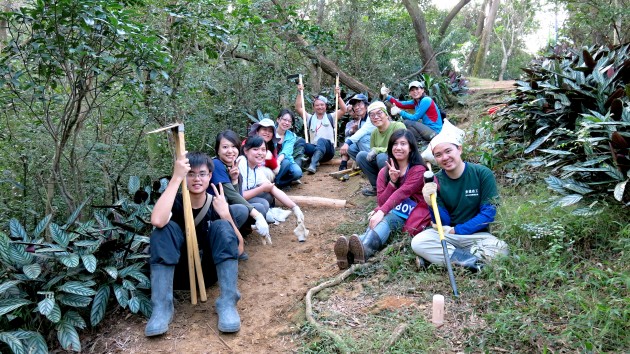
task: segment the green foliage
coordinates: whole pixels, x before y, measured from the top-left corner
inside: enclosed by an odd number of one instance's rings
[[[584,49],[581,53],[569,52],[563,55],[550,55],[533,62],[531,66],[525,69],[526,77],[521,81],[517,81],[518,88],[514,96],[498,114],[500,120],[498,129],[504,136],[506,145],[526,146],[522,153],[533,156],[526,161],[531,168],[540,169],[552,174],[547,180],[549,188],[563,195],[558,201],[558,205],[573,205],[587,196],[591,199],[608,193],[616,184],[621,183],[630,176],[630,97],[625,92],[625,87],[630,84],[630,68],[627,64],[630,59],[630,44],[614,48]],[[499,158],[506,160],[515,158],[522,152],[503,149]],[[596,210],[575,210],[581,214],[597,212]]]
[[[146,202],[137,203],[124,199],[107,208],[94,210],[93,219],[83,222],[77,221],[77,214],[82,211],[83,205],[61,225],[54,222],[50,216],[44,217],[30,233],[15,218],[10,221],[10,235],[0,232],[0,261],[3,271],[0,286],[0,337],[16,354],[33,347],[36,352],[47,352],[47,347],[41,335],[56,330],[58,343],[66,350],[82,351],[78,331],[87,327],[87,317],[91,326],[96,326],[103,320],[113,292],[119,306],[149,316],[151,311],[149,298],[142,292],[151,286],[144,267],[148,255],[143,252],[149,241],[145,234],[151,230],[148,220],[151,210],[148,197]],[[131,177],[129,183],[131,192],[138,192],[137,177]],[[151,188],[143,188],[148,193],[153,192]],[[50,236],[43,234],[45,228]]]

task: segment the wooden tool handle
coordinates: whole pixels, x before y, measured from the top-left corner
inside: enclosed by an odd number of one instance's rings
[[[336,74],[336,78],[335,89],[334,88],[335,94],[335,101],[334,122],[334,145],[335,149],[337,147],[338,123],[337,113],[338,109],[338,96],[337,89],[339,86],[339,74]]]
[[[304,134],[306,143],[309,143],[309,137],[307,124],[306,111],[304,96],[304,89],[303,85],[302,76],[300,73],[298,77],[299,85],[302,86],[302,90],[300,92],[302,104],[302,116],[303,120]]]

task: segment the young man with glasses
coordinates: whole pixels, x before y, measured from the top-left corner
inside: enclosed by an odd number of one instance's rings
[[[366,196],[376,196],[376,187],[377,177],[380,169],[384,167],[388,158],[387,153],[387,148],[390,136],[397,130],[405,129],[405,125],[401,122],[396,121],[392,122],[386,111],[386,108],[383,102],[378,101],[369,105],[367,111],[371,122],[375,127],[370,137],[370,152],[362,151],[357,154],[356,160],[361,169],[368,179],[370,183],[370,187],[363,189],[362,194]]]
[[[240,328],[240,319],[236,306],[240,294],[237,288],[238,264],[238,256],[244,252],[243,240],[230,214],[230,209],[224,195],[222,185],[217,189],[212,185],[215,196],[210,196],[207,191],[214,166],[212,160],[206,154],[194,152],[186,155],[179,156],[175,163],[172,177],[167,187],[154,206],[151,216],[151,222],[155,228],[151,234],[150,241],[151,297],[153,311],[145,329],[145,336],[156,336],[167,332],[174,313],[173,296],[174,280],[175,288],[188,288],[186,242],[183,230],[185,230],[183,198],[178,191],[182,181],[186,181],[195,220],[195,230],[200,250],[204,281],[207,286],[219,282],[220,295],[216,301],[216,311],[218,315],[218,329],[223,332],[237,332]],[[205,210],[205,214],[197,223],[197,216]]]

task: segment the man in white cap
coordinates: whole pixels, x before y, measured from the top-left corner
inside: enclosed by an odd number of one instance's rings
[[[462,138],[448,131],[443,131],[431,140],[429,146],[437,162],[442,169],[436,175],[439,186],[434,182],[425,184],[422,191],[425,201],[431,206],[431,194],[437,193],[437,202],[451,263],[475,271],[480,269],[484,261],[488,261],[498,255],[508,255],[508,245],[488,232],[488,226],[495,220],[497,202],[499,198],[495,179],[491,170],[484,166],[463,161],[461,157],[462,151]],[[412,239],[411,245],[414,252],[428,262],[444,265],[445,261],[438,230],[434,227],[421,232]],[[432,221],[436,221],[431,207]]]
[[[371,123],[377,128],[372,131],[370,138],[370,152],[360,151],[357,155],[356,160],[361,169],[368,179],[370,183],[370,187],[363,189],[362,194],[368,196],[376,196],[376,184],[379,170],[385,166],[388,159],[387,150],[389,139],[395,130],[405,129],[405,125],[401,122],[396,121],[392,122],[386,110],[386,107],[383,102],[378,101],[369,105],[367,110]]]
[[[346,106],[340,94],[340,88],[336,86],[338,106],[340,108],[332,114],[326,113],[327,103],[327,99],[321,95],[314,98],[313,105],[313,109],[315,113],[311,115],[305,111],[301,97],[302,95],[297,94],[295,105],[296,112],[302,117],[306,115],[307,121],[303,123],[307,125],[311,143],[307,144],[304,139],[298,139],[295,146],[303,146],[305,155],[310,157],[311,161],[306,170],[309,174],[315,174],[318,162],[325,162],[330,160],[334,157],[335,149],[334,143],[335,135],[334,119],[333,114],[336,115],[337,122],[342,118],[346,111]],[[298,92],[303,91],[303,85],[298,85]]]
[[[428,142],[436,135],[441,132],[443,122],[440,111],[437,105],[431,97],[425,95],[424,84],[418,81],[413,81],[408,84],[409,94],[413,100],[399,101],[389,95],[389,91],[384,85],[381,89],[381,94],[394,105],[391,110],[392,115],[400,114],[406,127],[411,131],[419,142]],[[413,109],[416,111],[412,114],[401,109]]]

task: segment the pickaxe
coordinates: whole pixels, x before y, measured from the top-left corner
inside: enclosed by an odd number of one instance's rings
[[[189,277],[191,294],[191,304],[197,305],[197,283],[199,286],[199,294],[201,302],[206,302],[207,298],[205,284],[201,264],[191,203],[190,197],[185,178],[181,187],[183,199],[183,203],[186,239],[188,262]],[[184,129],[184,124],[178,122],[146,133],[149,134],[170,130],[172,132],[175,144],[175,150],[176,158],[182,155],[185,150]]]

